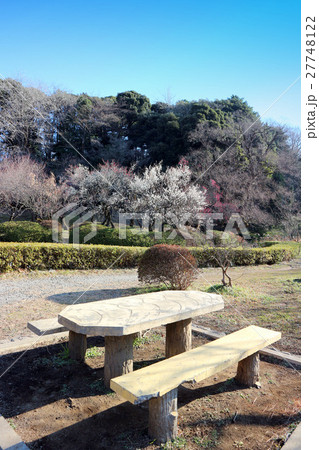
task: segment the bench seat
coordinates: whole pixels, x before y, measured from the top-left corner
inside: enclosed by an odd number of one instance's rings
[[[258,351],[280,339],[282,333],[255,326],[250,326],[192,350],[191,350],[130,373],[111,379],[110,387],[123,398],[134,404],[138,404],[150,399],[149,408],[150,413],[149,420],[149,434],[159,442],[165,442],[176,437],[177,427],[177,389],[183,382],[199,382],[239,362],[237,376],[245,385],[253,385],[253,380],[258,380],[259,362]],[[253,373],[251,378],[249,372]]]
[[[56,317],[57,318],[44,319],[32,321],[28,322],[27,326],[31,331],[40,336],[52,334],[67,331],[69,330],[58,322],[58,318]]]

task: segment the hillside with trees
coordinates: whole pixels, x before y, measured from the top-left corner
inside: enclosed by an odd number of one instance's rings
[[[76,95],[58,90],[49,94],[32,87],[25,87],[15,79],[0,80],[0,211],[13,221],[26,211],[32,212],[34,218],[47,219],[68,201],[74,201],[84,206],[93,204],[104,217],[105,223],[111,225],[111,212],[128,210],[139,212],[165,210],[168,222],[174,208],[177,215],[198,211],[223,213],[225,222],[232,212],[239,213],[250,232],[262,234],[273,228],[281,228],[291,237],[299,235],[300,219],[300,135],[298,131],[284,126],[262,122],[256,112],[242,99],[236,96],[219,100],[178,101],[175,105],[159,102],[152,104],[146,96],[133,91],[122,92],[115,97],[92,97],[86,94]]]

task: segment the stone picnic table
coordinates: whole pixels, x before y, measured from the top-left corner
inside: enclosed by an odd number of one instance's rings
[[[71,358],[83,361],[85,357],[87,336],[103,336],[105,340],[105,354],[104,377],[105,385],[109,387],[111,379],[133,371],[133,341],[139,332],[166,324],[166,357],[168,358],[191,349],[191,326],[192,318],[223,309],[224,303],[221,295],[195,291],[174,291],[163,291],[145,294],[122,297],[118,298],[68,306],[58,316],[58,322],[66,327],[69,331],[69,346]]]

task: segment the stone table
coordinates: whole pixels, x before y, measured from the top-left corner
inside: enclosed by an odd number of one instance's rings
[[[69,346],[71,358],[84,361],[86,349],[86,336],[105,336],[105,356],[104,377],[106,386],[109,386],[110,379],[133,371],[133,341],[137,333],[150,328],[166,325],[166,357],[170,357],[191,349],[191,322],[194,317],[223,309],[225,303],[220,295],[196,291],[173,291],[164,291],[118,298],[68,306],[58,315],[58,321],[69,330]]]

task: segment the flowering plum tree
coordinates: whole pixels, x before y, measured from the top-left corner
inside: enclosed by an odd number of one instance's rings
[[[148,167],[141,176],[135,176],[131,183],[132,191],[132,207],[135,212],[145,215],[149,218],[150,229],[154,229],[155,220],[160,217],[163,225],[166,223],[175,226],[179,224],[183,225],[188,221],[195,217],[197,213],[205,207],[206,203],[205,194],[203,190],[191,182],[191,172],[186,161],[182,160],[177,167],[170,167],[164,172],[161,163]]]
[[[81,166],[70,169],[64,182],[65,190],[67,194],[68,200],[76,203],[87,208],[94,209],[98,213],[103,214],[105,224],[114,227],[112,220],[112,214],[113,210],[121,211],[127,208],[130,189],[131,180],[133,176],[131,170],[120,166],[115,161],[102,163],[98,169],[90,172],[88,168]]]

